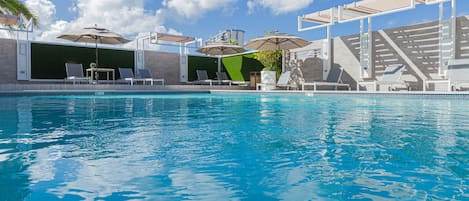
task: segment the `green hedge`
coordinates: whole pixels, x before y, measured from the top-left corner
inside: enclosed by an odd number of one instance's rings
[[[223,64],[227,73],[232,80],[243,81],[249,81],[250,79],[250,72],[257,71],[261,71],[264,67],[261,62],[260,62],[254,58],[254,54],[250,52],[250,54],[241,55],[228,57],[223,58],[222,61]]]
[[[69,46],[32,43],[31,46],[31,78],[36,79],[62,79],[66,77],[65,67],[65,63],[79,63],[83,64],[84,69],[88,68],[90,63],[95,61],[95,48]],[[123,67],[134,68],[134,51],[121,50],[103,49],[100,48],[98,52],[99,54],[99,67],[112,68],[116,69],[116,77],[117,79],[119,74],[116,68]],[[104,76],[100,77],[104,79]]]
[[[209,57],[197,56],[189,56],[188,59],[188,79],[189,81],[193,81],[197,79],[196,69],[197,70],[206,70],[209,78],[212,79],[216,79],[216,73],[218,70],[218,58]]]
[[[222,66],[227,73],[230,79],[240,81],[250,81],[249,73],[253,71],[260,71],[265,67],[258,60],[254,59],[254,54],[250,54],[240,55],[222,58]],[[188,71],[188,80],[192,81],[197,79],[196,70],[207,70],[208,76],[212,79],[216,79],[216,73],[218,69],[218,58],[198,56],[189,56]]]

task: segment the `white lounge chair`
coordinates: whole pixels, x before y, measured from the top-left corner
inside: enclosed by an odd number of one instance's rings
[[[448,91],[460,90],[462,84],[469,84],[469,59],[453,59],[448,61],[447,71],[446,75],[447,79],[445,80],[428,80],[424,81],[424,85],[423,87],[424,91],[426,91],[427,85],[431,83],[446,83],[448,86]]]
[[[134,85],[134,83],[141,82],[144,84],[146,80],[142,78],[137,78],[135,77],[133,72],[131,68],[119,68],[120,79],[130,83],[130,85]]]
[[[405,65],[401,64],[395,64],[387,67],[386,67],[384,72],[380,80],[358,82],[357,85],[357,91],[359,91],[361,85],[370,84],[374,85],[373,86],[373,90],[376,91],[380,85],[389,85],[388,90],[388,91],[392,91],[396,90],[396,85],[405,86],[409,91],[411,90],[410,85],[401,79],[403,71],[404,71],[405,67]]]
[[[144,79],[145,82],[150,82],[151,85],[155,84],[153,83],[156,82],[161,82],[163,86],[165,85],[165,81],[164,78],[152,78],[152,76],[149,70],[147,69],[139,69],[139,73],[140,79]]]
[[[270,86],[274,86],[280,88],[286,88],[288,91],[290,87],[291,73],[291,71],[286,71],[282,73],[277,83],[257,83],[256,86],[256,90],[260,90],[265,87]]]
[[[343,73],[343,69],[342,68],[338,68],[332,67],[329,72],[329,73],[325,82],[318,81],[312,82],[305,82],[301,83],[303,92],[305,90],[305,86],[313,86],[313,90],[315,91],[317,90],[317,86],[334,86],[336,91],[338,87],[347,87],[349,91],[350,89],[350,85],[346,83],[343,83],[341,78]]]
[[[92,81],[90,77],[85,77],[84,75],[83,68],[82,64],[77,64],[65,63],[67,78],[66,76],[65,81],[69,80],[73,81],[74,86],[76,82],[81,83],[82,81],[86,81],[87,83],[91,84]]]

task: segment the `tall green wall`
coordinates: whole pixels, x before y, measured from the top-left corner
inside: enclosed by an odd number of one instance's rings
[[[216,79],[216,73],[218,69],[218,58],[199,56],[189,56],[188,59],[188,79],[189,81],[193,81],[197,79],[196,69],[197,70],[206,70],[209,78],[212,79]]]
[[[250,81],[249,73],[253,71],[261,71],[264,67],[259,61],[254,58],[254,54],[250,53],[251,54],[240,55],[222,58],[223,71],[227,72],[228,76],[233,80],[242,81]],[[197,80],[196,70],[207,70],[208,75],[210,79],[216,79],[216,73],[218,69],[218,59],[213,57],[193,56],[189,56],[188,71],[188,75],[189,81]]]
[[[66,77],[65,67],[65,63],[79,63],[83,64],[84,69],[89,68],[89,64],[95,61],[95,49],[86,47],[77,47],[71,46],[55,45],[36,43],[31,43],[31,79],[62,79]],[[121,50],[103,49],[100,48],[98,52],[99,54],[99,67],[116,69],[116,77],[117,79],[119,74],[116,68],[123,67],[134,67],[134,51]]]
[[[254,53],[249,53],[251,54],[237,55],[238,56],[224,57],[222,60],[225,70],[229,76],[232,80],[243,81],[249,81],[250,79],[250,72],[257,71],[261,71],[264,67],[261,62],[260,62],[254,58]]]

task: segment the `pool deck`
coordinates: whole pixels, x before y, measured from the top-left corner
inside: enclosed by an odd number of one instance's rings
[[[301,95],[305,96],[326,95],[337,95],[370,96],[394,96],[417,97],[452,97],[469,99],[469,91],[463,92],[414,91],[364,91],[318,91],[280,90],[262,91],[250,90],[247,86],[207,85],[165,85],[167,86],[156,85],[152,86],[148,85],[126,85],[104,84],[93,85],[51,84],[0,84],[0,95],[38,95],[61,94],[94,94],[98,95],[109,94],[164,94],[187,93],[201,93],[224,94],[228,93],[235,94],[261,94],[284,95]]]

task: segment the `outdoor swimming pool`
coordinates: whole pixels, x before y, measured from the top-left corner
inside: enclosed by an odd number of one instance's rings
[[[344,96],[306,96],[203,94],[181,95],[109,95],[0,97],[0,200],[248,200],[469,200],[469,99],[439,99]]]

